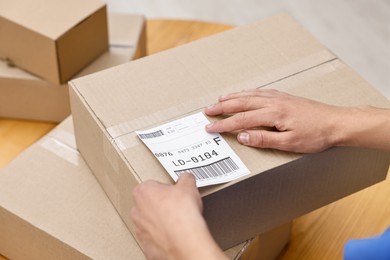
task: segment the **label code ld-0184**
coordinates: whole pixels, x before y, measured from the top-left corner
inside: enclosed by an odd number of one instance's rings
[[[178,177],[182,174],[186,172],[190,172],[191,173],[195,176],[197,180],[201,180],[216,177],[225,175],[235,171],[239,169],[239,168],[233,160],[229,157],[222,159],[211,164],[202,166],[185,169],[176,171],[174,171]]]

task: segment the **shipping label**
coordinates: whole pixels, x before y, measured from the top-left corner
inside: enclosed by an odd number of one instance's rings
[[[249,174],[248,169],[220,134],[212,134],[205,131],[205,127],[209,122],[203,113],[198,113],[162,125],[151,129],[136,132],[139,137],[160,162],[174,180],[177,181],[178,177],[186,171],[192,173],[196,178],[198,187],[223,183],[230,181]]]

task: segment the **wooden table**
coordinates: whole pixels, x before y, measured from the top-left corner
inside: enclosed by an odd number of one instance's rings
[[[331,204],[299,218],[294,221],[291,239],[289,244],[278,258],[282,260],[293,259],[341,259],[344,242],[349,239],[374,235],[381,232],[390,225],[390,180],[386,181]],[[147,24],[148,53],[151,54],[232,28],[226,25],[210,23],[187,21],[155,20],[149,20]],[[3,167],[25,149],[52,129],[57,124],[4,119],[0,119],[0,168]],[[253,246],[246,255],[245,259],[256,259],[257,249]],[[0,260],[6,259],[0,256]]]

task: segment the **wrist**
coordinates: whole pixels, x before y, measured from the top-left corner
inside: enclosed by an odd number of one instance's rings
[[[336,111],[332,111],[334,116],[330,122],[330,132],[329,136],[330,144],[329,146],[350,146],[352,138],[355,125],[357,119],[353,117],[359,112],[357,110],[355,107],[335,107]]]
[[[390,110],[377,108],[369,106],[361,106],[357,107],[342,108],[343,111],[338,111],[337,116],[339,123],[336,123],[335,132],[334,145],[339,146],[344,146],[363,147],[370,148],[389,149],[389,136],[388,134],[390,130]]]

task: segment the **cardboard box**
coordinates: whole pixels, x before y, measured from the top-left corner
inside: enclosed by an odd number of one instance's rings
[[[101,54],[108,49],[108,39],[106,7],[104,3],[98,0],[89,0],[81,2],[77,0],[64,1],[60,0],[37,0],[33,1],[19,0],[1,0],[0,5],[0,58],[7,60],[21,68],[54,83],[60,84],[65,83]]]
[[[289,222],[255,237],[244,251],[241,258],[237,259],[246,260],[250,260],[254,259],[259,260],[273,260],[278,259],[278,257],[281,253],[290,239],[292,224],[292,222]]]
[[[132,205],[131,192],[134,186],[149,179],[172,183],[171,179],[146,146],[139,140],[134,131],[146,129],[202,110],[207,106],[216,102],[219,95],[250,88],[271,88],[337,105],[350,106],[366,104],[382,107],[390,107],[389,101],[315,39],[288,15],[282,14],[255,23],[230,30],[217,35],[153,55],[146,58],[71,81],[70,95],[77,143],[79,150],[131,231],[134,225],[126,217]],[[204,205],[204,215],[214,237],[222,248],[227,248],[255,235],[266,231],[384,179],[388,169],[390,157],[388,153],[374,150],[343,147],[333,148],[317,154],[307,155],[283,152],[269,149],[256,149],[238,144],[235,135],[225,134],[225,139],[250,170],[250,175],[229,183],[202,189]]]
[[[70,113],[70,109],[68,88],[67,84],[60,85],[48,82],[30,74],[16,67],[11,67],[7,66],[6,62],[0,60],[0,117],[59,122],[65,119]],[[146,56],[146,49],[145,20],[143,16],[139,15],[128,15],[111,13],[108,18],[109,30],[110,49],[82,71],[76,77],[89,74],[100,70],[124,63],[130,60],[141,57]]]
[[[0,171],[0,254],[12,259],[133,259],[144,259],[144,255],[136,242],[83,160],[77,150],[73,133],[72,119],[68,118],[46,136],[30,147],[6,167]],[[270,254],[278,254],[289,238],[290,223],[258,237],[271,242],[278,247],[268,247],[260,254],[266,257]],[[225,252],[231,259],[245,251],[245,243],[230,249]]]

